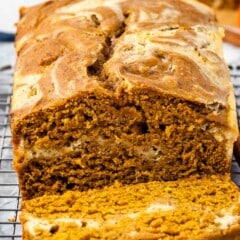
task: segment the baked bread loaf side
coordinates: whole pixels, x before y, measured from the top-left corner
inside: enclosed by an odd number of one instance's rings
[[[101,190],[91,190],[84,192],[71,191],[67,192],[61,196],[44,196],[31,200],[23,202],[21,220],[24,225],[24,240],[83,239],[128,239],[141,240],[151,239],[155,240],[159,239],[178,240],[239,240],[240,232],[240,213],[239,190],[231,181],[229,177],[219,176],[206,177],[201,179],[190,177],[189,181],[181,180],[170,182],[153,182],[126,186],[122,186],[117,183],[110,187],[106,187]]]
[[[131,184],[159,180],[175,180],[193,175],[229,174],[233,145],[238,135],[235,102],[228,69],[222,57],[222,41],[223,31],[218,25],[211,9],[196,1],[186,0],[150,0],[146,1],[134,0],[99,0],[77,1],[63,0],[49,2],[27,9],[22,7],[16,40],[17,62],[14,77],[14,90],[12,99],[11,124],[14,152],[14,166],[18,174],[23,199],[29,199],[46,194],[60,194],[68,190],[86,190],[112,184],[116,180],[124,184]]]

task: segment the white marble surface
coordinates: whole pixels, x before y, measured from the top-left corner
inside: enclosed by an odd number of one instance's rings
[[[236,65],[240,65],[240,48],[227,43],[224,43],[223,47],[224,51],[224,54],[225,60],[229,65],[231,64]]]
[[[1,1],[0,14],[0,31],[15,32],[15,26],[14,24],[18,21],[19,17],[19,8],[22,6],[30,6],[39,3],[44,2],[44,0],[4,0],[6,1]]]

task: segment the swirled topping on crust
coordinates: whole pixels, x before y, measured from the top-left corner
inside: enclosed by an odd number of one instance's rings
[[[99,91],[104,94],[117,96],[120,89],[130,93],[133,88],[146,87],[157,90],[161,94],[167,94],[188,100],[205,104],[211,104],[218,103],[222,105],[227,105],[227,100],[231,87],[227,68],[222,58],[221,46],[223,31],[217,25],[214,14],[211,9],[195,1],[185,0],[152,0],[148,1],[134,0],[77,0],[73,1],[67,0],[58,1],[54,0],[28,9],[21,8],[22,17],[18,24],[18,32],[16,40],[17,59],[12,104],[12,116],[19,118],[23,117],[30,113],[53,105],[78,93]]]

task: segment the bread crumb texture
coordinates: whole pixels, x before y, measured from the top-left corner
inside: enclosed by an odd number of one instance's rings
[[[240,227],[240,211],[239,192],[237,188],[227,176],[212,176],[207,178],[201,178],[192,177],[187,180],[181,180],[170,182],[153,182],[142,184],[123,186],[118,183],[100,190],[90,190],[85,192],[69,191],[60,196],[56,195],[39,197],[32,200],[23,201],[21,220],[24,225],[24,239],[47,239],[121,239],[182,239],[180,240],[189,239],[239,239]]]

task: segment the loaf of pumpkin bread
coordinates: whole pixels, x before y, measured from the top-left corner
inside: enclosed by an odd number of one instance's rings
[[[21,19],[17,25],[16,47],[17,57],[11,113],[11,128],[13,137],[14,157],[14,166],[18,175],[23,200],[50,194],[61,194],[68,190],[84,191],[93,188],[101,188],[117,181],[123,184],[143,183],[150,181],[175,180],[193,175],[229,174],[233,145],[238,135],[234,95],[228,69],[223,59],[222,46],[223,29],[218,26],[215,16],[211,9],[197,1],[185,0],[73,0],[54,0],[33,7],[21,9]]]

